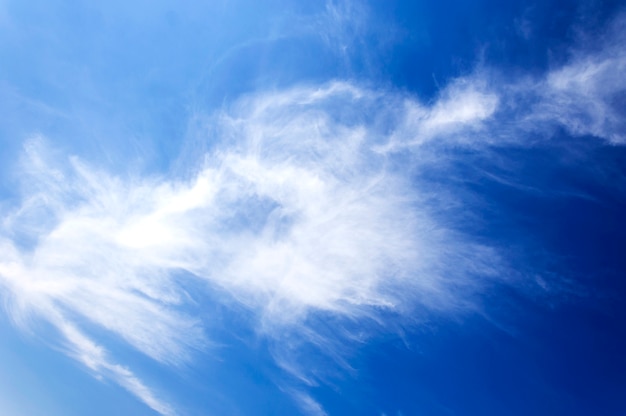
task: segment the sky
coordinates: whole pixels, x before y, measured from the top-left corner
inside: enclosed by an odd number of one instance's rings
[[[626,9],[619,1],[351,1],[234,0],[101,2],[0,0],[0,415],[301,415],[452,416],[491,415],[626,415]]]

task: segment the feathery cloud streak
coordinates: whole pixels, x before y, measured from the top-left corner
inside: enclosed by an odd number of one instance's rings
[[[25,147],[22,204],[8,213],[3,224],[1,277],[10,294],[6,306],[16,322],[24,327],[33,316],[51,322],[68,344],[70,353],[94,371],[111,376],[155,409],[166,414],[165,408],[131,373],[109,360],[103,347],[87,336],[88,329],[78,329],[77,316],[116,334],[138,350],[160,362],[175,365],[187,361],[191,350],[205,345],[200,322],[181,311],[189,295],[179,282],[182,272],[227,293],[257,312],[265,332],[278,337],[276,328],[303,322],[309,313],[321,311],[349,318],[376,316],[378,308],[401,312],[418,303],[428,308],[447,310],[459,307],[458,287],[474,285],[458,278],[442,261],[444,255],[476,269],[488,269],[488,251],[460,242],[430,217],[426,203],[415,196],[408,178],[388,168],[389,158],[374,151],[372,145],[380,141],[379,133],[363,123],[363,117],[373,115],[373,100],[385,98],[348,84],[335,83],[320,89],[296,89],[242,101],[232,113],[215,116],[221,140],[206,156],[201,168],[188,180],[165,178],[121,178],[99,171],[74,158],[56,161],[42,139],[33,139]]]
[[[624,141],[623,121],[613,98],[624,94],[624,54],[611,39],[601,51],[575,56],[571,62],[537,81],[496,85],[480,74],[453,81],[430,106],[394,92],[368,90],[351,83],[334,82],[318,87],[302,87],[247,97],[226,111],[207,117],[214,136],[197,168],[186,176],[147,177],[109,174],[73,157],[68,160],[55,156],[42,139],[34,138],[26,144],[22,163],[22,200],[5,211],[0,242],[0,283],[5,287],[5,308],[19,327],[29,328],[32,320],[43,320],[54,326],[68,353],[99,375],[111,378],[161,414],[174,414],[174,409],[107,353],[105,342],[91,335],[93,327],[105,328],[157,362],[175,366],[188,362],[194,350],[207,348],[204,323],[185,310],[195,295],[185,290],[188,279],[229,295],[225,302],[239,302],[255,312],[259,321],[251,324],[270,337],[279,338],[287,331],[297,331],[301,339],[327,351],[337,342],[319,334],[310,317],[322,313],[340,320],[380,320],[388,312],[409,318],[415,310],[449,312],[468,308],[484,277],[494,276],[500,267],[496,253],[449,228],[434,212],[446,204],[443,196],[412,176],[424,154],[436,161],[439,145],[478,147],[499,141],[502,125],[511,126],[507,138],[522,142],[527,131],[538,124],[563,126],[574,134],[593,134],[616,144]],[[278,351],[277,362],[306,382],[310,376],[289,359],[289,351]],[[522,111],[513,104],[521,99],[530,106]],[[622,24],[613,31],[623,37]],[[303,396],[310,409],[318,407]]]

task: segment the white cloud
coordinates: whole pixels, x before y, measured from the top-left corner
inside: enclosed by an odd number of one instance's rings
[[[586,56],[577,59],[572,63],[549,74],[545,82],[538,87],[545,88],[541,101],[536,110],[536,117],[560,121],[568,130],[577,135],[584,135],[588,134],[603,138],[614,143],[626,143],[626,124],[624,120],[623,113],[626,103],[626,78],[622,75],[626,70],[626,55],[621,46],[612,48],[598,55]]]
[[[626,16],[620,15],[611,22],[604,33],[584,47],[572,50],[572,56],[569,62],[548,72],[542,80],[521,83],[516,86],[513,100],[523,98],[522,103],[532,103],[527,122],[536,129],[543,128],[548,124],[558,123],[575,135],[592,135],[616,144],[626,143],[626,123],[623,112],[626,108],[626,79],[623,75],[626,71],[626,53],[623,48],[626,41]]]
[[[103,375],[113,380],[141,400],[152,409],[161,414],[167,416],[176,414],[170,405],[157,397],[153,391],[142,382],[128,369],[118,364],[111,363],[107,357],[105,350],[83,334],[76,327],[60,316],[54,319],[54,313],[50,313],[46,317],[52,320],[61,332],[68,343],[68,354],[98,374]]]
[[[424,105],[413,100],[407,100],[404,124],[397,132],[395,140],[391,142],[391,146],[412,146],[421,145],[437,139],[448,142],[471,144],[475,142],[486,142],[487,138],[476,135],[483,130],[484,122],[490,119],[498,109],[499,101],[499,95],[487,87],[487,83],[478,76],[456,79],[449,86],[442,90],[435,104],[430,107]]]
[[[623,143],[623,117],[610,99],[624,92],[624,59],[618,41],[597,53],[576,56],[571,63],[553,70],[543,80],[505,85],[480,74],[452,81],[431,106],[389,91],[375,91],[340,82],[259,94],[240,100],[229,109],[206,118],[214,133],[209,149],[186,175],[141,177],[104,172],[79,159],[55,155],[40,138],[26,143],[22,168],[22,200],[4,212],[0,238],[0,284],[6,288],[5,308],[18,326],[27,330],[33,320],[44,319],[56,327],[70,355],[99,375],[114,380],[161,414],[174,413],[170,405],[156,396],[132,371],[116,363],[89,330],[95,326],[106,330],[160,363],[177,366],[189,361],[194,351],[206,348],[209,342],[202,329],[206,323],[185,311],[195,294],[186,292],[184,281],[192,278],[198,287],[221,291],[225,303],[238,302],[253,311],[259,333],[277,341],[274,353],[278,364],[305,383],[313,384],[320,375],[305,367],[298,352],[305,344],[345,366],[343,340],[361,342],[370,336],[366,325],[356,332],[351,322],[386,323],[389,315],[414,323],[422,313],[452,313],[472,307],[471,295],[501,267],[496,253],[455,232],[448,217],[457,215],[447,190],[436,190],[413,174],[417,170],[437,166],[438,145],[476,147],[501,140],[523,142],[526,130],[561,124],[575,134],[592,134],[617,143]],[[324,412],[308,395],[299,395],[299,401],[313,413]],[[328,318],[328,329],[315,324],[320,317]],[[531,103],[524,110],[515,102]]]
[[[468,269],[477,268],[476,274],[489,274],[491,254],[462,240],[431,217],[432,204],[423,199],[407,175],[387,168],[391,157],[372,150],[382,140],[372,117],[380,95],[349,84],[335,83],[319,88],[299,88],[242,100],[231,112],[214,116],[221,139],[190,179],[115,176],[94,168],[76,158],[57,158],[41,138],[32,140],[26,146],[22,169],[23,203],[7,213],[2,230],[1,281],[12,293],[6,307],[20,326],[27,327],[32,317],[48,320],[58,328],[75,358],[96,372],[115,380],[162,414],[167,408],[131,372],[109,361],[103,348],[89,337],[85,320],[118,335],[134,348],[160,362],[175,365],[188,361],[191,351],[207,344],[199,320],[181,311],[191,297],[177,280],[181,272],[228,294],[257,313],[263,334],[280,339],[282,332],[304,327],[310,314],[329,313],[343,319],[376,318],[380,309],[402,314],[420,305],[428,310],[457,310],[466,300],[459,295],[478,283],[465,279]],[[486,114],[482,108],[473,109],[471,99],[453,105],[452,121],[442,120],[444,104],[436,104],[427,124],[467,123]],[[335,345],[309,328],[300,333],[330,356]],[[289,369],[287,350],[277,360]],[[393,120],[392,113],[380,117]]]
[[[292,392],[291,395],[295,398],[297,403],[304,413],[311,415],[318,416],[323,416],[327,415],[327,414],[321,405],[315,401],[312,397],[307,394],[300,392]]]

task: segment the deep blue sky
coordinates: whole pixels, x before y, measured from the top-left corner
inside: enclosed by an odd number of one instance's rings
[[[0,404],[1,415],[405,415],[626,415],[626,79],[626,9],[617,1],[369,1],[325,1],[106,2],[0,1]]]

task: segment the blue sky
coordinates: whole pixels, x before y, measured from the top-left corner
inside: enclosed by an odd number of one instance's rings
[[[623,415],[626,411],[626,282],[626,10],[616,1],[487,1],[390,2],[318,1],[108,2],[0,0],[0,378],[1,415],[434,415]]]

